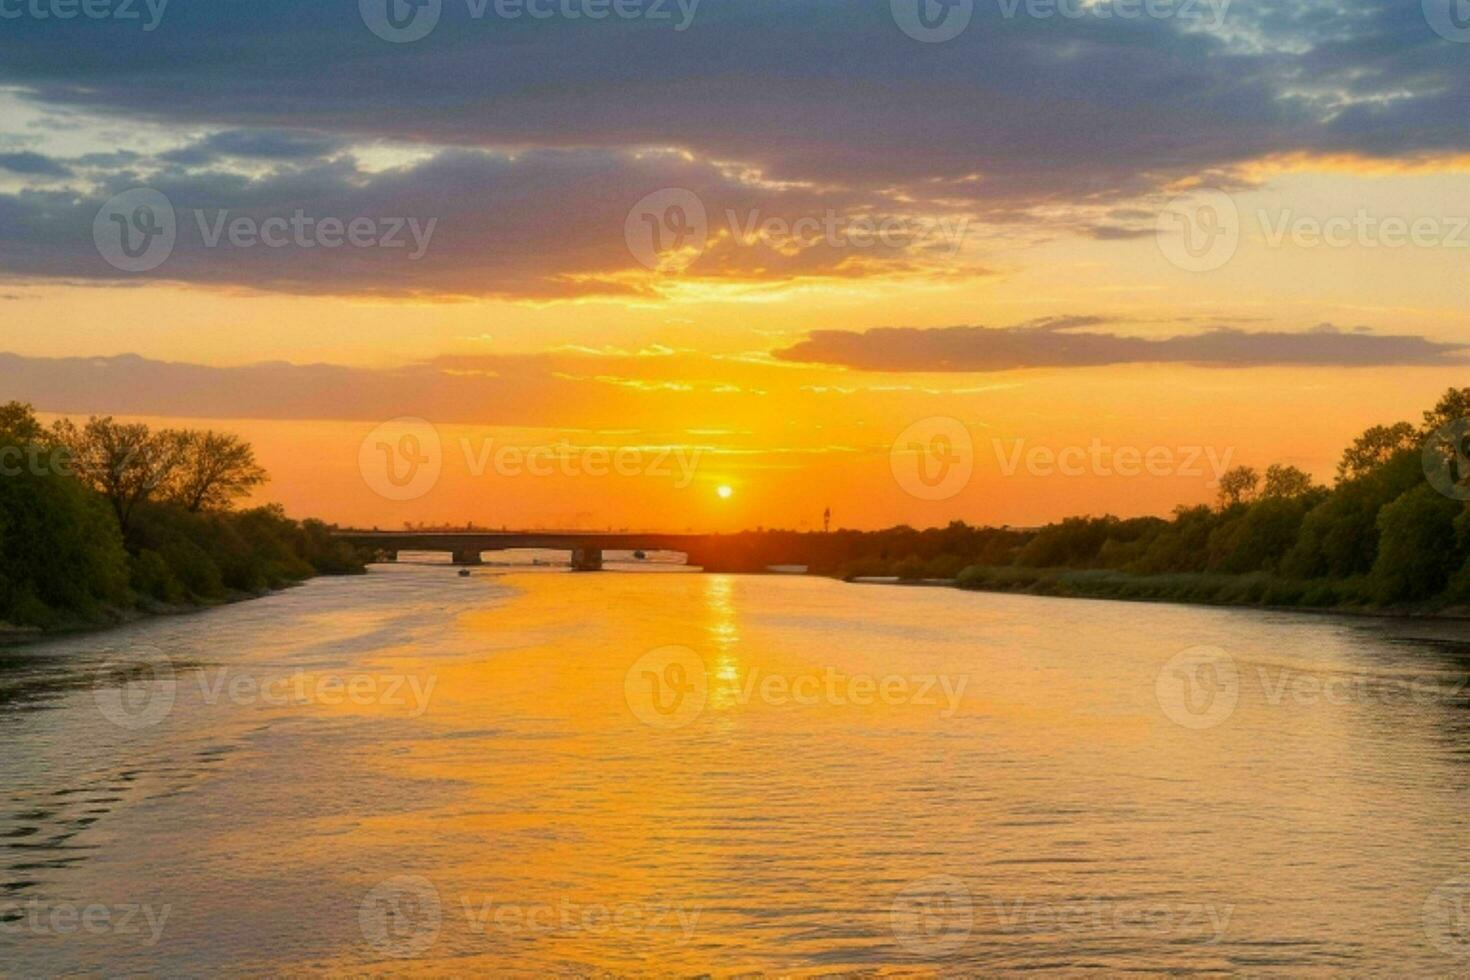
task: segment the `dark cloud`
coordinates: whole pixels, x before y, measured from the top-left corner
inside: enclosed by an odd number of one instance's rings
[[[1247,332],[1219,327],[1202,333],[1156,339],[1078,330],[1102,322],[1096,318],[1049,319],[1006,328],[963,326],[944,328],[880,328],[864,332],[819,330],[792,347],[774,352],[777,358],[795,362],[837,365],[868,371],[909,372],[999,371],[1032,368],[1077,368],[1133,363],[1170,363],[1212,367],[1440,365],[1468,363],[1462,354],[1470,344],[1436,342],[1420,336],[1341,333],[1325,324],[1304,332]]]
[[[219,132],[181,148],[161,154],[160,160],[190,166],[211,163],[223,158],[238,158],[274,161],[300,161],[320,159],[339,151],[343,145],[340,139],[306,131],[245,129]]]
[[[1128,240],[1153,236],[1157,233],[1152,227],[1146,228],[1131,228],[1113,225],[1096,225],[1085,230],[1088,236],[1100,241]]]
[[[0,170],[6,170],[12,173],[30,176],[57,177],[65,177],[71,174],[71,169],[59,161],[38,153],[27,151],[0,154]]]
[[[1357,152],[1401,159],[1468,148],[1464,111],[1470,92],[1464,47],[1440,38],[1413,0],[1301,0],[1291,3],[1202,2],[1176,5],[1203,14],[1225,13],[1221,30],[1207,30],[1198,18],[1063,16],[1006,16],[1007,3],[978,2],[969,29],[944,44],[919,44],[896,28],[888,0],[703,0],[684,31],[677,4],[664,2],[667,20],[504,19],[471,17],[472,4],[446,0],[437,30],[414,44],[386,44],[363,26],[356,3],[253,2],[172,4],[156,31],[119,21],[17,20],[0,35],[0,81],[52,103],[188,125],[311,130],[368,138],[485,146],[593,147],[678,146],[705,158],[749,162],[772,176],[976,199],[989,208],[1119,200],[1179,178],[1285,152]]]
[[[108,171],[131,166],[145,159],[142,155],[134,151],[122,150],[85,154],[68,161],[78,167],[100,168]]]
[[[303,294],[372,294],[388,296],[557,298],[648,293],[688,277],[775,282],[805,278],[927,274],[949,262],[964,224],[928,225],[900,220],[877,194],[760,186],[682,154],[600,150],[539,150],[510,154],[451,149],[416,165],[377,172],[361,171],[349,157],[317,165],[288,165],[253,177],[226,170],[173,168],[150,175],[145,186],[164,195],[173,208],[177,233],[172,252],[160,267],[129,278],[105,261],[94,240],[94,220],[109,197],[144,183],[134,171],[120,174],[89,195],[35,190],[0,197],[0,267],[8,277],[177,282]],[[625,234],[630,211],[646,194],[668,187],[686,188],[700,200],[706,215],[705,249],[678,273],[656,278],[640,263]],[[289,219],[298,211],[313,221],[371,219],[382,232],[399,223],[396,247],[269,247],[260,243],[238,248],[220,230],[239,220]],[[831,212],[839,225],[888,217],[914,232],[883,240],[813,238],[794,248],[787,239],[739,235],[775,220],[784,227],[803,217],[823,220]]]

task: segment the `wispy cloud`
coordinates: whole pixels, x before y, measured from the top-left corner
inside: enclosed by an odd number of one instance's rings
[[[779,358],[799,363],[837,365],[869,372],[976,372],[1039,368],[1076,368],[1145,363],[1170,363],[1214,367],[1246,367],[1280,365],[1333,366],[1435,365],[1470,363],[1463,357],[1470,344],[1439,342],[1417,335],[1383,335],[1361,332],[1344,333],[1326,324],[1301,332],[1270,331],[1248,332],[1222,326],[1202,332],[1161,338],[1122,335],[1089,329],[1107,321],[1097,316],[1047,319],[1009,327],[958,326],[945,328],[881,328],[865,331],[817,330],[803,341],[774,353]]]

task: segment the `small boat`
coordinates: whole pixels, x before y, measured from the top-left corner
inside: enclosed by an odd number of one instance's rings
[[[634,558],[639,561],[646,560],[646,553],[642,550],[636,550],[633,554]]]
[[[471,571],[467,568],[463,568],[459,570],[458,575],[461,577],[468,577],[471,575]]]

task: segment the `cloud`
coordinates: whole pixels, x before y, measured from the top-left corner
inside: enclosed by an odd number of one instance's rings
[[[156,360],[135,355],[45,358],[0,352],[0,388],[5,398],[30,402],[43,411],[74,415],[107,414],[185,418],[376,421],[408,414],[439,422],[538,427],[605,425],[609,417],[631,428],[666,429],[674,418],[679,425],[724,424],[743,409],[732,400],[761,394],[774,369],[755,366],[732,366],[695,353],[665,353],[662,347],[646,356],[630,356],[625,350],[526,354],[447,355],[396,367],[376,369],[317,363],[295,364],[277,361],[226,367]],[[797,381],[784,381],[795,392]]]
[[[1030,4],[976,3],[969,29],[944,44],[918,44],[897,28],[888,3],[875,0],[703,0],[683,31],[676,3],[660,3],[669,19],[497,17],[497,6],[446,1],[437,30],[414,44],[385,44],[364,26],[356,4],[257,0],[248,4],[174,4],[157,31],[120,21],[64,22],[31,18],[10,22],[0,38],[0,81],[44,102],[181,127],[220,126],[317,131],[354,139],[499,148],[592,148],[679,147],[702,159],[741,162],[774,179],[902,189],[912,196],[970,199],[992,208],[1120,200],[1190,177],[1280,153],[1349,153],[1404,159],[1470,150],[1463,108],[1470,96],[1463,48],[1434,34],[1418,3],[1401,0],[1300,0],[1291,4],[1195,2],[1162,6],[1202,16],[1104,16],[1115,4],[1067,4],[1076,15],[1026,16]]]
[[[0,352],[0,390],[5,398],[30,402],[40,410],[76,416],[95,414],[201,419],[377,421],[400,416],[415,416],[446,424],[468,423],[516,427],[604,429],[609,427],[666,432],[670,427],[748,429],[743,423],[777,397],[794,417],[847,425],[868,397],[929,398],[965,390],[930,386],[850,384],[841,389],[812,383],[834,373],[826,369],[653,347],[636,351],[617,348],[526,353],[441,355],[430,360],[382,368],[272,361],[232,367],[156,360],[135,355],[45,358]]]
[[[71,169],[61,162],[36,152],[22,151],[23,152],[0,153],[0,170],[6,170],[16,174],[45,177],[65,177],[71,174]]]
[[[187,224],[172,257],[150,277],[204,286],[310,294],[551,299],[668,295],[690,281],[778,285],[809,278],[968,277],[988,271],[953,238],[874,247],[738,239],[727,220],[817,218],[992,221],[1022,235],[1073,233],[1110,243],[1152,235],[1154,205],[1182,180],[1246,187],[1260,160],[1373,157],[1417,165],[1470,151],[1463,109],[1470,97],[1463,47],[1435,35],[1418,4],[1401,0],[1306,0],[1284,5],[1200,0],[1161,6],[1207,16],[1100,16],[1112,3],[1068,3],[1071,14],[1028,16],[1032,0],[975,4],[971,26],[946,44],[922,44],[903,34],[883,0],[702,0],[683,30],[678,2],[658,0],[670,18],[501,17],[499,5],[445,1],[438,29],[416,43],[390,44],[372,35],[354,3],[170,4],[156,31],[122,20],[18,18],[0,32],[0,95],[44,135],[65,126],[72,159],[14,153],[33,181],[0,201],[0,264],[12,278],[116,279],[89,243],[96,208],[114,192],[143,184],[163,192],[183,211],[265,218],[300,207],[311,216],[438,219],[430,249],[420,262],[386,250],[203,249]],[[622,235],[629,208],[645,194],[674,186],[696,191],[713,222],[707,248],[677,277],[652,276],[630,253]]]
[[[160,154],[161,161],[192,166],[205,164],[229,157],[275,161],[317,160],[338,152],[344,145],[340,139],[308,131],[235,129],[216,133],[183,147]]]
[[[1104,241],[1127,240],[1150,237],[1157,233],[1153,227],[1143,228],[1131,228],[1113,225],[1095,225],[1086,229],[1086,233],[1095,240]]]
[[[331,365],[272,362],[230,367],[159,361],[138,356],[42,358],[0,353],[0,387],[8,397],[33,403],[41,410],[72,414],[111,414],[171,417],[324,420],[379,420],[399,415],[416,415],[437,421],[518,424],[551,424],[580,417],[578,406],[587,400],[581,386],[555,378],[547,361],[533,357],[422,363],[380,370]],[[632,401],[610,392],[602,396],[634,418],[638,414]]]
[[[694,280],[769,284],[816,278],[946,275],[967,271],[953,257],[966,229],[963,220],[911,214],[875,193],[763,185],[744,175],[679,154],[591,149],[500,153],[453,149],[413,164],[379,171],[362,170],[351,156],[322,163],[281,165],[253,175],[219,167],[200,170],[165,165],[150,173],[138,162],[88,194],[34,189],[0,197],[0,265],[8,278],[123,279],[94,242],[94,220],[110,196],[142,185],[162,194],[173,208],[176,240],[166,260],[137,281],[168,281],[215,287],[307,294],[445,298],[490,296],[541,300],[594,296],[649,295]],[[646,195],[673,186],[697,197],[706,216],[702,247],[677,274],[654,274],[627,238],[630,212]],[[395,246],[301,246],[292,232],[279,248],[220,232],[242,219],[258,227],[299,214],[313,222],[369,219]],[[767,234],[762,229],[792,227],[803,218],[819,222],[812,235]],[[851,234],[863,222],[879,230],[891,222],[899,234]],[[838,236],[830,241],[820,230],[829,219]]]
[[[774,353],[777,358],[800,363],[836,365],[867,371],[900,372],[1000,371],[1031,368],[1078,368],[1120,364],[1169,363],[1212,367],[1442,365],[1467,363],[1462,354],[1470,344],[1436,342],[1420,336],[1342,333],[1319,326],[1305,332],[1248,332],[1224,328],[1165,338],[1134,337],[1104,332],[1079,332],[1080,328],[1097,325],[1101,318],[1053,318],[1005,328],[958,326],[946,328],[881,328],[865,331],[818,330],[799,343]]]

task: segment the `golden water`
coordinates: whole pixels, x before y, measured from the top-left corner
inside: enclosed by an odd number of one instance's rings
[[[252,973],[615,974],[1004,973],[1021,970],[1449,974],[1469,971],[1470,833],[1466,626],[987,595],[792,578],[652,574],[454,573],[445,567],[397,566],[357,579],[323,580],[259,601],[0,653],[0,973]]]

